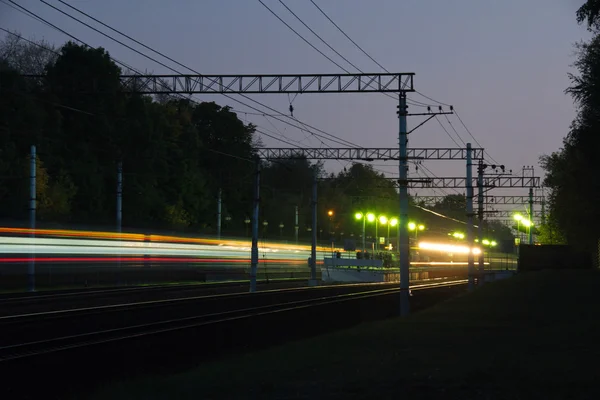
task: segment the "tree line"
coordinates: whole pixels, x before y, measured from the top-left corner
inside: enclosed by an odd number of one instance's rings
[[[600,84],[600,0],[588,0],[577,12],[577,23],[586,25],[593,35],[590,40],[576,45],[576,59],[573,65],[577,72],[569,75],[572,84],[565,92],[572,97],[577,107],[577,113],[568,133],[564,139],[562,148],[552,154],[541,157],[541,163],[546,171],[544,185],[550,189],[549,200],[549,215],[541,229],[541,236],[545,243],[568,243],[584,249],[598,251],[598,222],[600,222],[600,210],[597,203],[600,198],[600,166],[597,153],[600,146]]]
[[[185,97],[140,95],[124,89],[119,78],[122,72],[104,49],[92,49],[69,42],[58,48],[43,42],[32,43],[10,34],[0,44],[0,219],[7,221],[27,221],[30,146],[37,145],[37,216],[41,224],[85,224],[91,226],[114,226],[116,213],[117,165],[121,162],[123,173],[123,224],[124,228],[190,230],[196,232],[215,233],[218,197],[221,193],[223,232],[239,234],[247,231],[252,209],[253,182],[258,148],[262,146],[254,125],[243,122],[230,107],[211,102],[197,102]],[[289,237],[293,235],[297,208],[299,237],[309,237],[311,224],[311,203],[313,176],[318,176],[318,203],[319,235],[323,239],[333,235],[340,237],[360,234],[362,226],[354,217],[356,212],[371,212],[392,217],[398,213],[398,198],[395,183],[369,165],[358,162],[348,164],[337,174],[327,173],[322,163],[312,163],[301,157],[275,162],[261,162],[260,224],[262,233]],[[441,234],[465,227],[452,218],[441,218],[411,202],[410,217]],[[464,221],[464,198],[448,196],[435,208]],[[511,236],[509,230],[490,225],[490,229],[502,231],[505,237]],[[40,79],[26,78],[22,75],[40,75]],[[369,225],[367,235],[373,235],[373,227]]]

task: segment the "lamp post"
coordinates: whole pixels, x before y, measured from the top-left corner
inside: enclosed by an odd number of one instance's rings
[[[425,228],[426,227],[422,224],[417,224],[413,222],[409,222],[408,225],[408,229],[415,232],[415,243],[417,242],[418,234],[419,231],[423,231]]]
[[[333,210],[328,210],[327,214],[329,218],[329,227],[328,231],[331,236],[333,242],[333,235],[332,224],[333,220],[334,212]]]
[[[362,240],[363,254],[365,253],[366,247],[366,232],[365,234],[366,226],[366,221],[373,222],[375,219],[375,215],[371,213],[366,213],[359,212],[355,213],[355,219],[358,220],[362,220]]]
[[[391,244],[390,239],[390,227],[395,227],[398,223],[398,219],[396,218],[391,218],[388,222],[388,227],[387,238],[386,242],[390,244]]]
[[[382,215],[376,220],[376,249],[379,250],[379,242],[378,229],[378,225],[380,224],[384,225],[388,223],[388,219],[386,216]],[[388,226],[388,230],[389,232],[389,228]]]
[[[268,225],[268,221],[263,221],[264,230],[263,232],[263,236],[266,236],[266,233]]]
[[[284,227],[284,224],[282,222],[279,224],[280,232],[280,239],[282,239],[282,231]]]
[[[529,238],[529,242],[528,242],[530,245],[533,244],[533,241],[531,233],[531,227],[533,226],[533,222],[530,220],[523,219],[522,221],[523,225],[527,228],[527,234]]]
[[[520,226],[522,219],[523,221],[523,216],[520,214],[515,214],[513,218],[517,221],[518,227],[517,232],[518,230],[518,234],[519,242],[520,244],[521,238]]]

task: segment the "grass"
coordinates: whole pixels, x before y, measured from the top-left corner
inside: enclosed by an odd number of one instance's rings
[[[547,271],[520,275],[514,278],[489,284],[473,293],[456,298],[405,319],[396,319],[361,325],[355,328],[201,365],[194,370],[176,375],[155,377],[111,384],[94,395],[99,399],[199,399],[222,398],[232,399],[343,398],[359,398],[372,399],[410,396],[411,400],[429,398],[483,399],[527,399],[598,398],[600,391],[596,386],[600,373],[598,366],[600,322],[600,270],[588,271]]]

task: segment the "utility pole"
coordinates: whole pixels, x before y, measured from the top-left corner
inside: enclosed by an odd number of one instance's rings
[[[480,254],[478,256],[478,268],[479,272],[478,283],[481,287],[485,282],[484,267],[484,262],[483,239],[483,228],[484,206],[484,197],[483,180],[484,168],[483,161],[480,159],[478,167],[478,176],[477,180],[478,192],[478,243],[480,244],[481,250]]]
[[[28,292],[35,292],[35,240],[36,218],[36,145],[31,145],[30,162],[30,200],[29,204],[30,218],[30,236],[32,239],[32,243],[29,260],[28,269]]]
[[[466,201],[467,227],[466,232],[467,240],[467,244],[469,248],[468,257],[468,290],[471,291],[474,289],[474,259],[472,249],[474,241],[473,238],[473,190],[472,167],[472,154],[471,143],[467,143],[466,174]]]
[[[533,187],[532,187],[530,188],[529,189],[529,211],[528,209],[529,217],[530,221],[533,221],[533,202],[534,204],[533,197]],[[533,245],[533,231],[531,223],[528,229],[529,229],[529,245]]]
[[[295,241],[297,245],[298,243],[299,226],[298,223],[299,218],[298,211],[298,206],[295,206]]]
[[[256,167],[254,187],[252,222],[252,235],[251,258],[250,285],[250,292],[256,292],[256,283],[258,263],[258,246],[259,216],[260,190],[260,161],[256,159]]]
[[[218,191],[217,208],[217,236],[219,240],[221,238],[222,210],[222,191],[220,187]]]
[[[123,177],[122,170],[122,161],[119,161],[117,165],[117,185],[116,214],[116,223],[117,233],[121,234],[122,230],[122,191],[123,185],[122,187],[123,180],[122,182]]]
[[[407,126],[407,119],[408,109],[406,101],[406,92],[399,92],[399,99],[398,111],[399,123],[399,223],[399,258],[400,280],[400,312],[401,316],[406,316],[410,314],[409,295],[409,254],[408,217],[408,168],[407,145],[408,141]]]
[[[310,266],[311,272],[311,278],[309,282],[309,286],[317,286],[316,269],[316,254],[317,232],[317,174],[318,173],[314,172],[313,180],[312,195],[312,227],[311,250]]]
[[[122,169],[122,161],[119,161],[117,165],[117,183],[116,192],[117,196],[116,201],[116,230],[120,241],[121,240],[122,224],[122,182],[123,178]],[[120,266],[121,268],[121,255],[119,250],[117,265],[118,271],[119,277],[121,273]]]

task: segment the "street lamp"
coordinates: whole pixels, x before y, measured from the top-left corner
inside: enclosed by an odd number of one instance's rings
[[[523,216],[520,214],[515,214],[513,218],[517,221],[518,227],[517,232],[518,230],[518,235],[519,241],[520,243],[521,237],[520,226],[522,219],[523,221]]]
[[[522,221],[523,225],[527,228],[527,234],[529,237],[529,244],[534,244],[532,243],[531,230],[532,225],[533,227],[533,223],[531,220],[527,219],[523,219]]]
[[[387,225],[388,229],[387,232],[387,236],[386,243],[390,243],[390,227],[395,227],[398,223],[398,219],[396,218],[392,218],[388,221]]]
[[[408,225],[408,229],[411,231],[415,231],[415,243],[417,240],[419,231],[423,231],[425,228],[426,227],[422,224],[417,224],[413,222],[409,222]]]
[[[365,232],[366,226],[366,221],[373,222],[375,219],[375,215],[372,213],[366,213],[359,212],[355,213],[355,219],[358,220],[362,220],[362,239],[363,255],[366,249],[366,236]]]
[[[279,224],[280,232],[280,240],[282,237],[282,231],[284,227],[284,224],[282,222]]]
[[[388,219],[386,216],[382,215],[377,219],[376,224],[376,249],[379,250],[379,244],[378,229],[378,225],[380,224],[384,225],[388,223]],[[388,229],[389,231],[389,226]]]
[[[465,235],[463,233],[459,232],[452,232],[454,233],[449,233],[448,235],[453,237],[458,240],[461,240],[465,238]]]
[[[333,210],[328,210],[327,214],[329,218],[329,227],[328,232],[329,230],[330,235],[332,235],[332,224],[333,220],[334,212]]]
[[[263,223],[264,229],[263,234],[266,235],[266,233],[268,225],[268,221],[263,221]]]

